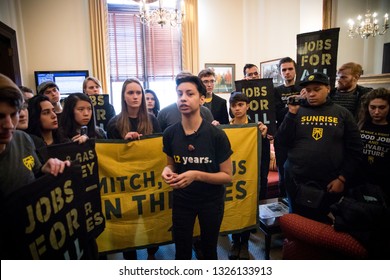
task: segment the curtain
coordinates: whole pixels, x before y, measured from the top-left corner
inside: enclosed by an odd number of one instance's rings
[[[92,70],[93,76],[100,80],[102,85],[102,89],[103,93],[108,93],[109,84],[108,67],[108,61],[109,57],[107,31],[107,0],[89,0],[89,5],[90,25],[91,33],[92,55]]]
[[[189,71],[195,75],[197,75],[199,71],[199,55],[198,32],[198,5],[197,0],[185,0],[185,16],[184,21],[182,25],[182,60],[183,70]]]

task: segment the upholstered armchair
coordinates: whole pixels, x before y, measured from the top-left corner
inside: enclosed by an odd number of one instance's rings
[[[308,259],[320,260],[343,259],[364,259],[368,258],[368,252],[360,243],[349,234],[342,232],[338,232],[330,225],[318,222],[296,214],[286,214],[280,218],[280,225],[285,237],[282,255],[283,259],[307,260]]]

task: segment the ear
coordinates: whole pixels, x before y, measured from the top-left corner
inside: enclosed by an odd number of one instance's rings
[[[205,101],[205,96],[200,94],[200,104],[203,105]]]

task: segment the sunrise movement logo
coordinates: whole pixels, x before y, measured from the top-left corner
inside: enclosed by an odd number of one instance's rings
[[[23,159],[23,163],[26,167],[27,168],[31,171],[32,171],[33,166],[34,168],[35,162],[33,156],[29,155],[31,156],[28,156]]]
[[[312,137],[316,140],[318,140],[322,138],[323,134],[323,128],[313,128],[312,135]]]

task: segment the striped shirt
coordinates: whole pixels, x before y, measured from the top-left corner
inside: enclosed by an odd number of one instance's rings
[[[334,103],[338,104],[348,109],[352,114],[354,117],[356,114],[356,113],[358,106],[358,98],[356,94],[353,93],[355,93],[355,89],[354,91],[348,92],[342,92],[336,91],[336,92],[332,99]]]

